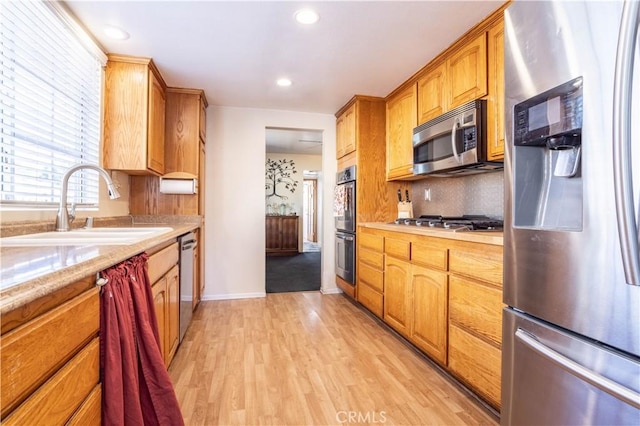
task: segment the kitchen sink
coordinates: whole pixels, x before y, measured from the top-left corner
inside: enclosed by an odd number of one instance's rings
[[[0,246],[5,247],[40,246],[59,246],[82,245],[126,245],[135,243],[154,236],[163,234],[173,230],[169,227],[151,227],[129,228],[106,228],[85,228],[72,230],[64,232],[56,232],[56,231],[0,238]]]

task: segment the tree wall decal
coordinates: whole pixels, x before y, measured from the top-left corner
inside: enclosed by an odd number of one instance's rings
[[[297,173],[294,161],[284,159],[274,160],[267,158],[266,165],[266,182],[265,187],[266,191],[270,191],[265,195],[269,198],[275,196],[285,200],[289,197],[277,193],[278,186],[284,186],[284,190],[288,190],[292,193],[294,193],[299,183],[291,176]]]

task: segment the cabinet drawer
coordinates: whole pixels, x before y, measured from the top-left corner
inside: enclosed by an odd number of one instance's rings
[[[448,252],[446,248],[418,243],[412,243],[411,252],[411,260],[416,263],[443,270],[447,270],[448,264]]]
[[[359,283],[357,293],[357,300],[364,306],[379,318],[383,318],[383,295],[377,291],[365,284]]]
[[[358,282],[364,282],[379,292],[383,292],[384,287],[383,286],[384,279],[383,276],[383,271],[375,269],[365,264],[359,262],[358,269]]]
[[[398,240],[390,238],[386,238],[384,252],[389,255],[403,260],[410,260],[411,246],[411,242],[407,241]]]
[[[45,381],[80,349],[82,345],[98,333],[100,322],[99,290],[95,288],[83,294],[2,336],[0,360],[1,381],[0,396],[3,417]],[[46,344],[51,341],[51,336],[55,336],[56,344]]]
[[[39,425],[64,424],[72,415],[82,403],[99,381],[99,367],[100,361],[99,338],[96,338],[66,364],[49,380],[35,392],[3,421],[3,425]]]
[[[176,242],[154,254],[148,257],[148,272],[151,285],[154,283],[170,270],[174,265],[178,263],[179,253],[178,243]]]
[[[367,248],[375,251],[382,252],[384,248],[384,237],[378,235],[366,234],[363,233],[358,235],[358,243],[360,247]]]
[[[501,351],[493,346],[450,323],[449,330],[449,367],[455,375],[468,384],[496,408],[500,409],[501,379]]]
[[[467,247],[454,246],[449,251],[449,270],[464,275],[476,278],[502,286],[503,272],[503,248],[499,246],[483,244],[480,244]]]
[[[502,292],[498,289],[473,281],[451,275],[449,291],[449,313],[450,321],[456,323],[460,326],[468,329],[473,333],[483,337],[494,343],[499,347],[502,340]]]
[[[101,416],[102,412],[101,408],[102,394],[102,388],[101,384],[97,384],[89,395],[67,423],[66,426],[101,426]]]
[[[382,252],[377,252],[367,249],[362,248],[357,254],[360,262],[364,263],[376,269],[383,270],[384,266],[384,261],[383,256],[384,256]]]

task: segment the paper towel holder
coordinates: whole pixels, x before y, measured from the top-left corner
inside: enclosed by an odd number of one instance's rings
[[[173,173],[168,173],[160,177],[159,192],[165,194],[197,194],[198,190],[198,181],[197,176],[190,173],[182,172],[171,172]]]

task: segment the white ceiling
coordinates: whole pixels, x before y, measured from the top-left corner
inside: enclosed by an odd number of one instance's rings
[[[384,97],[503,2],[477,0],[472,1],[255,1],[67,1],[67,5],[104,48],[106,52],[152,57],[169,86],[204,89],[210,105],[216,105],[335,114],[355,93]],[[304,27],[293,19],[294,12],[304,7],[313,7],[320,15],[319,23]],[[130,33],[130,39],[123,41],[108,39],[103,32],[104,25],[115,25]],[[275,80],[285,76],[293,81],[292,86],[283,88],[275,85]],[[305,139],[303,133],[292,137]]]
[[[272,153],[291,154],[316,155],[322,155],[322,131],[318,130],[290,129],[266,128],[266,152]]]

